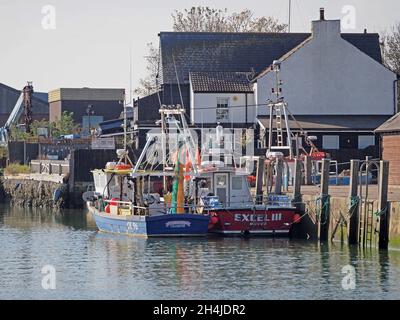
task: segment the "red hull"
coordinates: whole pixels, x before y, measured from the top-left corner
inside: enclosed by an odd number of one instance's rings
[[[209,213],[216,218],[212,218],[209,227],[209,232],[214,233],[219,233],[229,235],[288,235],[289,232],[295,218],[296,210],[295,208],[270,208],[266,210],[236,209],[218,209]]]

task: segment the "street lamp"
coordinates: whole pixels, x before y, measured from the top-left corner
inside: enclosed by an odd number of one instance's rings
[[[94,114],[93,106],[90,104],[89,104],[86,111],[88,116],[88,123],[89,135],[91,135],[91,129],[90,116]]]

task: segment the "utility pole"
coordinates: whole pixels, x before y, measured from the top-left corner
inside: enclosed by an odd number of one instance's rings
[[[291,32],[291,0],[289,0],[289,7],[288,12],[289,10],[288,15],[288,32]]]

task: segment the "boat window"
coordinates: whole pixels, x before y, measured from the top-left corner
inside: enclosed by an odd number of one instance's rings
[[[242,190],[242,177],[232,177],[232,189],[235,190]]]
[[[216,176],[216,183],[218,187],[225,187],[227,185],[226,176],[224,175],[220,175]]]

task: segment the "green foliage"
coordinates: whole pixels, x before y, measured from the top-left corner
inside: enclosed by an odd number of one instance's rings
[[[79,131],[79,125],[76,124],[73,119],[73,113],[71,112],[64,111],[60,119],[54,122],[50,122],[46,120],[34,121],[31,126],[31,132],[29,133],[24,132],[14,125],[10,128],[10,139],[18,141],[22,140],[26,140],[30,138],[38,138],[38,128],[47,128],[48,130],[49,136],[53,137],[58,138],[62,135],[66,135],[76,133]]]
[[[62,135],[66,135],[76,133],[78,130],[79,126],[74,122],[73,117],[73,113],[71,112],[64,111],[60,119],[55,122],[51,124],[51,134],[52,136],[57,138],[61,136]]]
[[[6,158],[8,154],[8,151],[6,147],[0,147],[0,158]]]
[[[13,164],[9,164],[4,170],[4,173],[7,175],[11,175],[26,174],[30,173],[30,169],[29,166],[23,165],[18,164],[20,163],[11,163]]]

